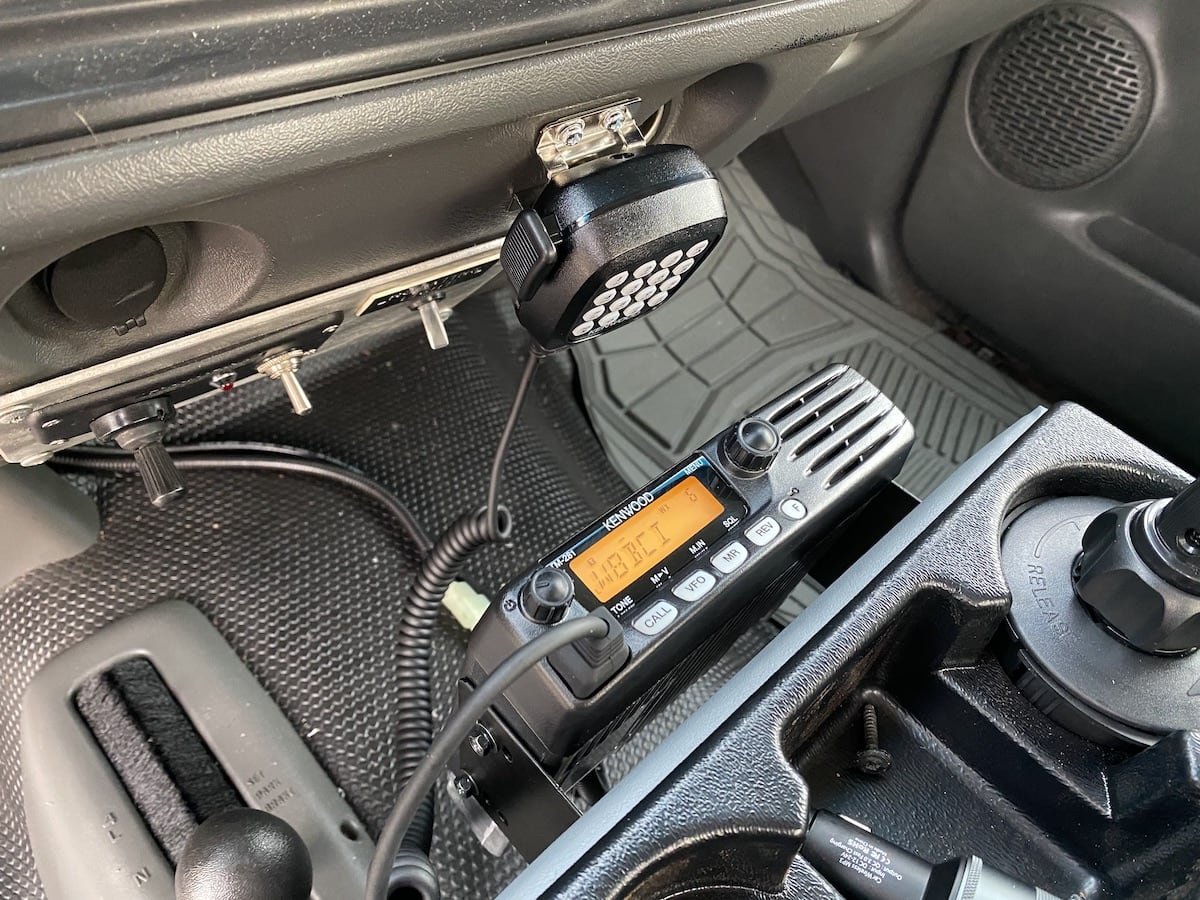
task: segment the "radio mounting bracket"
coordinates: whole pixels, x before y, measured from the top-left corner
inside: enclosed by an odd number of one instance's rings
[[[551,122],[539,131],[535,149],[550,179],[560,181],[570,169],[602,158],[638,150],[645,146],[646,141],[636,121],[635,112],[641,101],[640,97],[623,100]]]
[[[479,728],[489,737],[485,744],[472,743],[471,754],[463,754],[461,771],[470,781],[456,780],[456,784],[470,785],[487,784],[488,791],[467,793],[458,790],[452,795],[456,803],[462,806],[468,822],[485,849],[498,856],[511,844],[527,860],[537,856],[582,815],[581,811],[532,754],[524,742],[490,709],[480,721]],[[496,817],[503,821],[507,841],[494,834],[489,826]],[[471,691],[469,683],[464,680],[459,682],[460,704]]]

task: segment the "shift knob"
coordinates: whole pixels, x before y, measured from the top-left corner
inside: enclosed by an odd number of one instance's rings
[[[261,810],[242,808],[221,812],[204,821],[186,842],[175,872],[176,900],[308,900],[312,887],[313,872],[309,852],[297,832],[280,818]]]

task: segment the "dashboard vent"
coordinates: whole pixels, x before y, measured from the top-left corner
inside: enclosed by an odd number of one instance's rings
[[[987,48],[974,72],[969,95],[969,119],[973,135],[983,157],[1003,176],[1024,186],[1041,189],[1063,189],[1088,183],[1111,170],[1129,154],[1145,127],[1152,103],[1153,81],[1146,51],[1133,30],[1124,21],[1105,11],[1087,5],[1054,5],[1039,11],[1008,28]]]

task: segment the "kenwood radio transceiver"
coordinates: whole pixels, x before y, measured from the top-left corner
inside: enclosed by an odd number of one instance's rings
[[[578,815],[569,793],[615,748],[725,651],[747,627],[771,613],[804,572],[819,546],[900,470],[914,438],[911,424],[881,391],[852,369],[839,364],[815,375],[731,427],[558,547],[510,584],[473,630],[461,690],[467,692],[515,649],[566,618],[599,614],[610,623],[607,636],[569,645],[516,682],[461,749],[455,772],[459,791],[497,823],[525,856],[535,855]]]

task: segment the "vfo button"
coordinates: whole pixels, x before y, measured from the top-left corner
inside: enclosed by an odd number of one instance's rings
[[[781,502],[779,508],[781,513],[788,518],[795,520],[799,520],[805,517],[808,513],[806,506],[801,502],[794,498],[788,498]]]
[[[710,572],[700,569],[679,580],[672,589],[672,593],[680,599],[690,602],[696,601],[712,590],[716,584],[716,579]]]
[[[745,563],[748,558],[748,552],[745,546],[740,542],[735,541],[711,557],[710,562],[720,572],[726,574],[731,573]]]
[[[644,635],[652,636],[662,632],[674,621],[678,614],[678,609],[670,603],[663,600],[660,600],[652,606],[638,613],[633,622],[635,629]]]
[[[748,539],[758,546],[764,546],[776,538],[782,532],[778,521],[772,517],[767,516],[748,528],[745,533]]]

